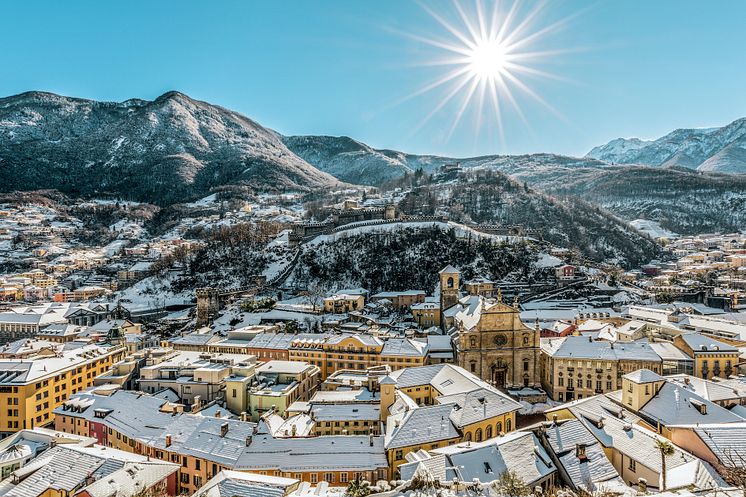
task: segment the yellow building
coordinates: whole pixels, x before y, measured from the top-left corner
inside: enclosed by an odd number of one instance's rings
[[[304,362],[284,361],[269,361],[256,368],[256,375],[254,385],[249,387],[247,392],[241,392],[248,404],[240,406],[241,410],[233,411],[239,413],[246,412],[252,421],[257,421],[267,412],[271,410],[282,416],[292,403],[298,401],[307,401],[316,390],[320,382],[320,371],[318,367]],[[228,382],[227,387],[227,394],[229,398],[233,396],[234,392],[244,385]],[[233,407],[239,407],[236,401]]]
[[[433,302],[414,303],[411,307],[411,311],[414,321],[422,328],[427,328],[435,326],[440,328],[441,320],[441,311],[439,303]]]
[[[316,337],[304,336],[293,341],[289,350],[288,357],[289,361],[299,361],[317,365],[320,369],[323,380],[333,373],[340,370],[354,370],[363,371],[373,367],[388,365],[394,370],[409,367],[421,366],[426,363],[428,348],[426,343],[404,338],[391,338],[384,340],[374,336],[365,334],[327,334]]]
[[[324,298],[323,302],[324,306],[324,313],[345,313],[357,310],[361,310],[365,306],[365,301],[363,295],[339,294]]]
[[[722,376],[727,377],[738,372],[739,348],[700,334],[694,333],[685,333],[674,338],[674,345],[694,360],[694,376],[709,379]]]
[[[521,408],[520,404],[479,378],[460,367],[448,363],[400,370],[380,380],[381,398],[381,418],[386,424],[385,446],[390,467],[395,475],[398,466],[406,462],[406,454],[418,450],[431,450],[463,441],[481,441],[513,431],[516,426],[516,413]]]
[[[118,346],[86,345],[80,348],[65,350],[63,344],[55,344],[54,347],[41,348],[35,356],[26,356],[22,359],[7,358],[0,360],[0,402],[1,414],[0,435],[13,433],[19,430],[48,425],[54,421],[53,410],[60,405],[71,395],[92,386],[96,377],[107,372],[113,363],[123,359],[125,348]]]
[[[56,411],[55,427],[60,431],[94,437],[102,445],[179,464],[178,493],[192,495],[207,481],[223,469],[231,469],[271,476],[291,477],[303,481],[314,483],[325,481],[331,484],[345,484],[357,478],[372,481],[389,478],[382,438],[365,436],[324,436],[297,438],[276,438],[253,423],[184,413],[179,411],[177,406],[155,396],[127,391],[114,391],[107,394],[88,392],[77,395]]]
[[[622,375],[644,368],[649,369],[659,374],[662,373],[663,361],[647,342],[634,342],[616,343],[593,339],[585,336],[570,336],[542,340],[539,369],[542,387],[552,399],[562,402],[585,398],[618,390],[622,387]]]

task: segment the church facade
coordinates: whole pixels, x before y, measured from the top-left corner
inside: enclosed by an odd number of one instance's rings
[[[483,297],[471,297],[479,300],[476,311],[479,316],[470,316],[466,319],[460,319],[456,316],[455,323],[457,332],[456,339],[456,349],[458,365],[487,381],[499,388],[518,387],[540,387],[539,368],[540,338],[539,330],[529,328],[522,323],[517,302],[512,305],[505,304],[500,299],[491,302]]]
[[[520,311],[517,300],[510,304],[504,303],[499,293],[497,300],[475,295],[460,298],[457,291],[460,279],[458,272],[449,266],[440,273],[442,309],[451,309],[452,320],[449,320],[456,347],[457,364],[462,367],[499,388],[522,387],[540,387],[539,365],[540,349],[540,331],[525,326],[520,318]]]

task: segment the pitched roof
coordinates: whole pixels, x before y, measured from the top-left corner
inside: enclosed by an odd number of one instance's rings
[[[338,436],[325,436],[305,438],[275,438],[269,435],[255,435],[252,440],[251,445],[245,449],[234,467],[238,470],[261,470],[276,469],[284,472],[325,471],[369,471],[388,467],[382,437],[356,436],[352,435]]]
[[[664,378],[656,373],[648,369],[643,368],[624,375],[623,377],[635,383],[640,384],[651,383],[664,380]]]
[[[389,417],[386,424],[385,445],[386,449],[398,448],[458,438],[461,434],[450,419],[451,412],[456,408],[454,404],[437,405],[418,407]]]
[[[551,449],[556,455],[572,483],[575,487],[587,490],[595,490],[603,483],[617,479],[619,475],[604,453],[603,449],[591,432],[587,429],[579,419],[572,419],[546,427],[546,435]],[[576,448],[578,444],[584,444],[586,459],[582,460],[577,457]]]
[[[452,420],[459,428],[497,416],[521,409],[521,404],[507,396],[499,392],[483,388],[466,392],[437,397],[437,401],[441,404],[454,404],[459,407],[451,413]]]
[[[438,274],[455,273],[460,273],[460,271],[451,265],[450,264],[441,270],[440,270]]]
[[[639,414],[654,423],[659,422],[666,426],[702,423],[725,423],[742,421],[742,418],[696,394],[673,383],[667,382],[661,386],[656,395],[639,410]],[[700,410],[699,405],[707,406],[705,415]]]

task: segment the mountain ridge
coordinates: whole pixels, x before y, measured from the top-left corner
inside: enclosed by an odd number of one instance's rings
[[[637,164],[658,167],[684,167],[701,171],[733,173],[746,173],[746,118],[739,118],[721,127],[709,128],[678,128],[658,139],[650,140],[642,140],[638,138],[617,138],[594,148],[585,156],[617,164]]]
[[[290,151],[273,131],[234,111],[192,98],[178,91],[169,91],[152,100],[130,99],[120,102],[106,102],[63,96],[48,92],[31,91],[0,99],[0,180],[5,191],[50,188],[73,194],[105,192],[128,198],[164,204],[182,201],[208,193],[213,188],[233,184],[242,184],[258,189],[288,189],[307,190],[335,185],[339,180],[315,168]]]

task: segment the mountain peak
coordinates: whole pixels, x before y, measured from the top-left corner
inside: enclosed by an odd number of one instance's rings
[[[722,127],[708,128],[679,128],[655,140],[642,140],[638,138],[617,138],[604,145],[595,147],[585,156],[612,163],[627,164],[636,164],[665,167],[682,167],[704,171],[715,171],[746,174],[746,118],[740,118]]]
[[[293,153],[269,130],[239,114],[211,104],[197,101],[178,91],[168,91],[153,101],[132,99],[117,103],[72,98],[45,92],[28,92],[0,100],[0,191],[51,189],[83,196],[106,192],[125,198],[160,204],[178,203],[229,185],[238,185],[259,190],[309,190],[339,183],[334,177],[318,170]]]

